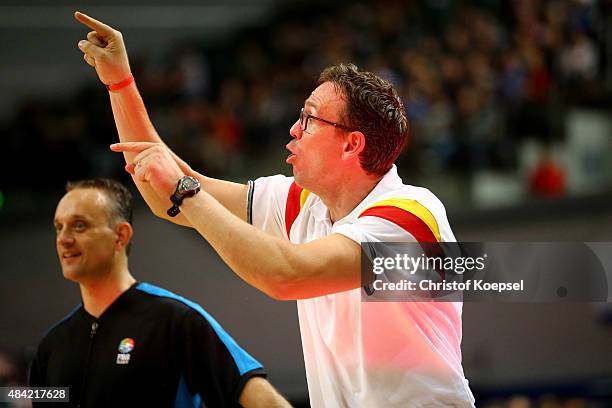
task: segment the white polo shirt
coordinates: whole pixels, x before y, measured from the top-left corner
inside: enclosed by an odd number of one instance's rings
[[[461,366],[461,302],[361,302],[361,288],[349,291],[297,301],[300,327],[311,407],[343,407],[386,408],[395,407],[474,407],[474,400]],[[337,232],[357,242],[433,242],[454,242],[455,238],[450,228],[443,205],[429,190],[403,184],[394,165],[366,198],[347,216],[332,225],[329,211],[320,198],[296,185],[293,178],[280,175],[261,178],[249,183],[248,220],[255,226],[271,234],[289,239],[294,243],[305,243]]]

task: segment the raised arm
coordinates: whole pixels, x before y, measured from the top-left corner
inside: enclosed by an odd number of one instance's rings
[[[95,69],[101,81],[107,86],[121,83],[132,77],[126,49],[121,32],[105,24],[80,12],[75,12],[75,19],[92,29],[87,35],[87,39],[79,41],[78,47],[84,54],[84,60]],[[146,108],[134,81],[119,90],[109,92],[112,109],[118,133],[121,142],[142,142],[163,143],[149,118]],[[199,179],[203,187],[231,212],[242,219],[246,219],[246,199],[247,189],[246,185],[206,177],[198,173],[176,155],[172,153],[174,159],[184,173]],[[151,189],[150,185],[133,178],[137,188],[152,211],[158,216],[182,225],[191,226],[188,220],[181,214],[173,218],[167,217],[166,210],[172,205],[168,197],[160,197]],[[128,167],[135,165],[134,159],[136,154],[125,151],[124,156]]]

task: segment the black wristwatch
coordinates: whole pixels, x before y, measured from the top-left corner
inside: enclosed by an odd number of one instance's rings
[[[189,176],[185,176],[178,180],[177,186],[174,193],[170,198],[170,199],[173,204],[173,206],[168,209],[167,213],[170,217],[174,217],[180,213],[180,206],[185,198],[193,197],[195,195],[200,191],[200,184],[199,180],[193,177]]]

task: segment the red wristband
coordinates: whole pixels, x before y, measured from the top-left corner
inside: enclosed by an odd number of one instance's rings
[[[124,80],[117,83],[111,84],[106,86],[109,91],[117,91],[122,89],[128,86],[132,83],[134,82],[134,78],[132,74],[130,74],[128,78]]]

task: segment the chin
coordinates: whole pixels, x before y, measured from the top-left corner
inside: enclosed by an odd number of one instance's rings
[[[80,282],[83,277],[84,274],[79,269],[75,268],[64,267],[63,269],[62,267],[62,272],[65,279],[78,283]]]

